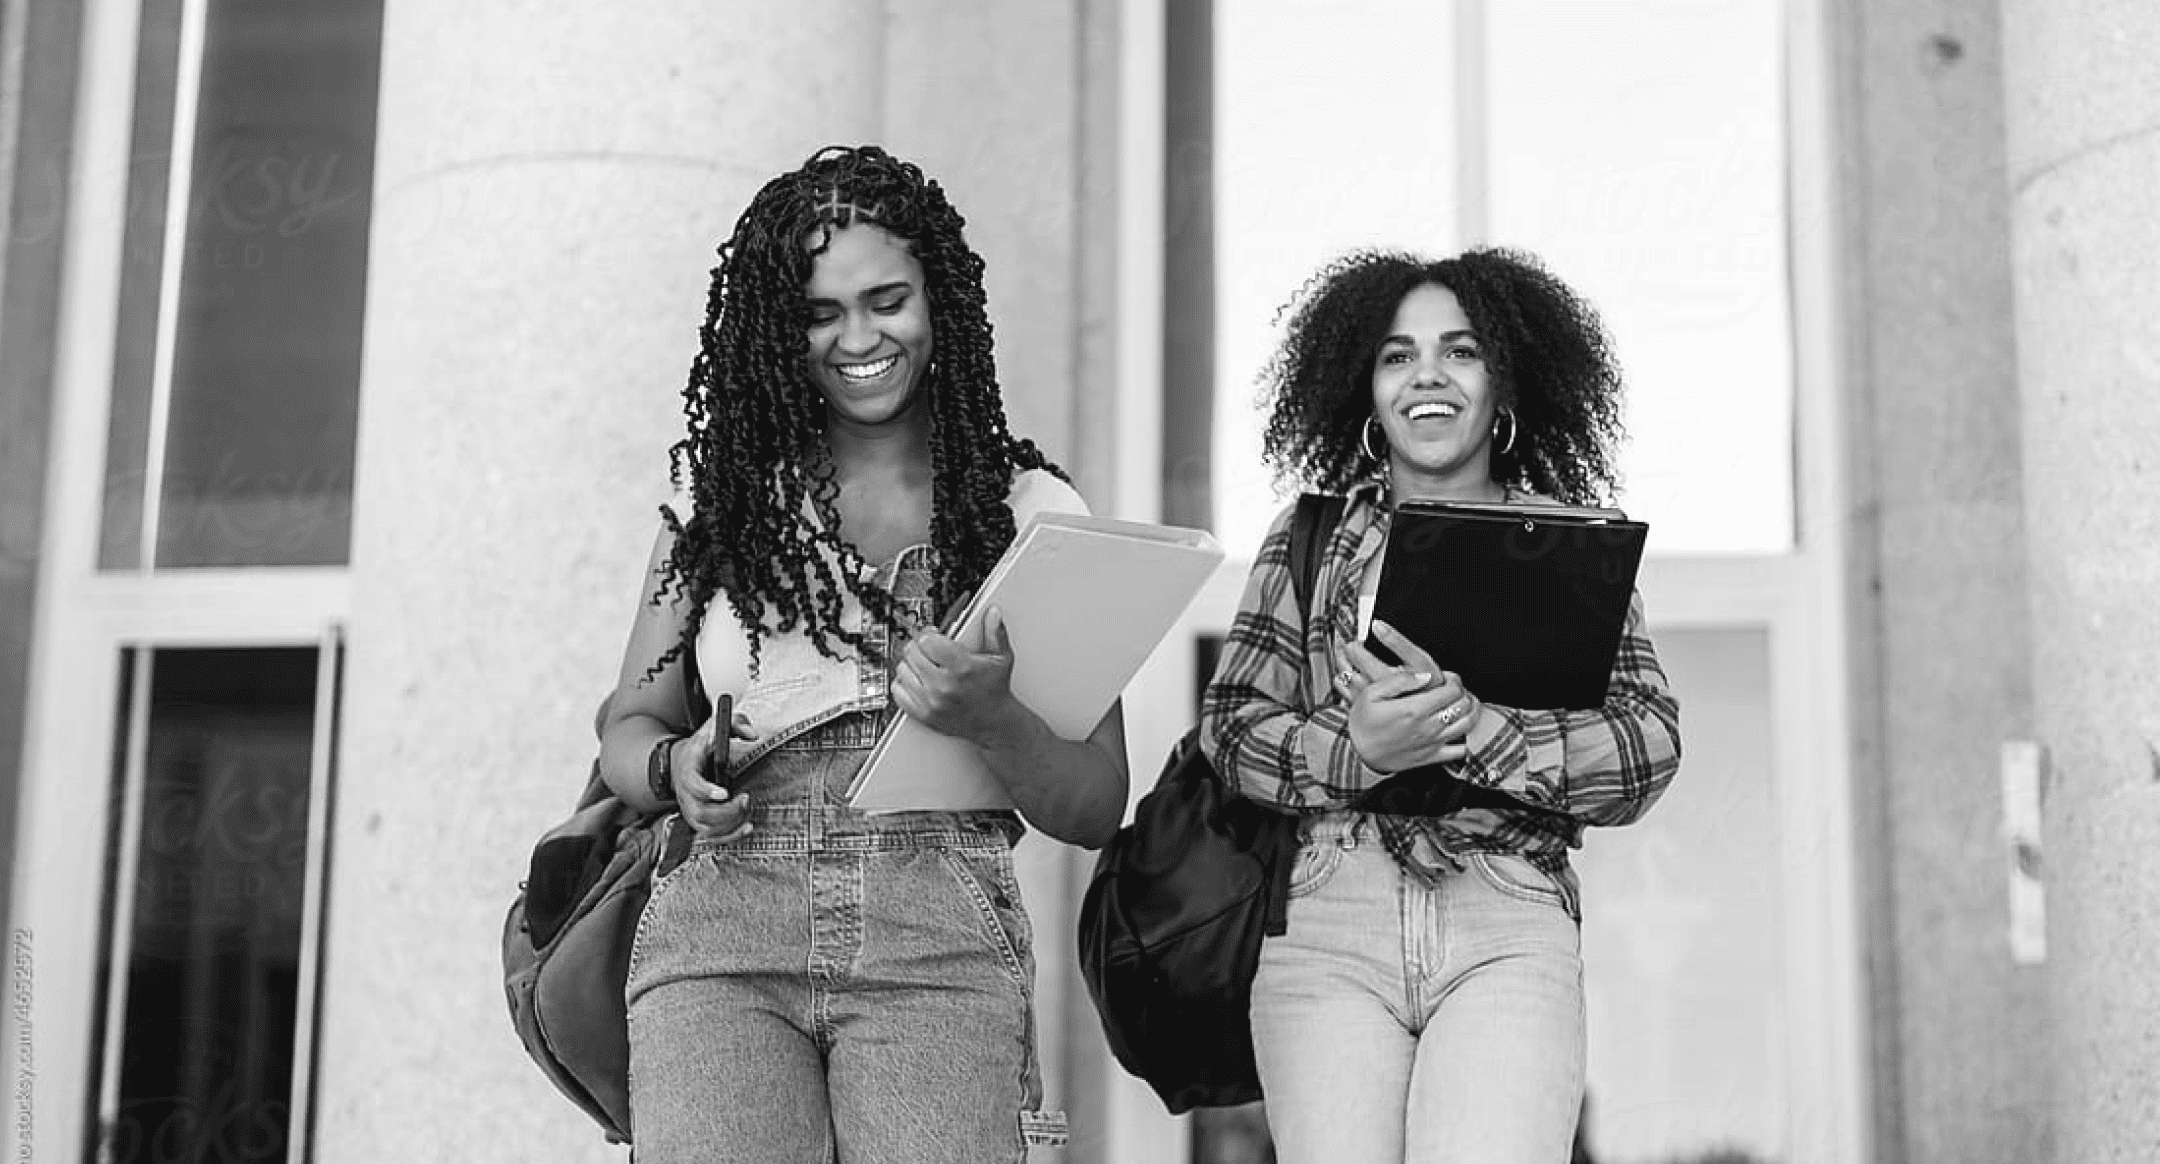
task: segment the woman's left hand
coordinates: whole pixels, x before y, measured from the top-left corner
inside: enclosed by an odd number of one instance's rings
[[[967,739],[987,749],[1016,730],[1015,712],[1026,711],[1012,694],[1010,682],[1014,654],[999,609],[992,607],[979,626],[956,639],[933,629],[919,633],[903,652],[892,686],[893,700],[902,712],[941,733]]]

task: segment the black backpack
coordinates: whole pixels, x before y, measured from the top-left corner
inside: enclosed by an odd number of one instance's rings
[[[1289,878],[1296,854],[1298,818],[1239,795],[1216,774],[1202,752],[1194,728],[1174,748],[1154,789],[1138,803],[1135,818],[1102,850],[1081,907],[1078,926],[1081,969],[1114,1056],[1126,1070],[1148,1082],[1174,1115],[1198,1107],[1238,1105],[1261,1098],[1249,1024],[1250,991],[1264,937],[1285,933]],[[1301,495],[1291,527],[1291,565],[1299,609],[1306,612],[1327,542],[1343,512],[1342,497]]]

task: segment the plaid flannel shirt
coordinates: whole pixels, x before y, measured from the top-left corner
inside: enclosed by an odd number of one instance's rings
[[[1358,589],[1368,566],[1385,545],[1391,513],[1376,482],[1354,487],[1314,580],[1314,617],[1309,624],[1297,606],[1289,561],[1290,508],[1277,517],[1260,548],[1200,711],[1200,744],[1218,773],[1247,797],[1306,815],[1345,811],[1353,798],[1386,776],[1362,762],[1347,733],[1348,702],[1333,681],[1356,634]],[[1593,711],[1523,710],[1487,704],[1469,732],[1465,758],[1448,766],[1453,774],[1549,812],[1473,808],[1443,818],[1372,816],[1389,850],[1409,873],[1429,880],[1462,865],[1463,853],[1519,853],[1549,876],[1571,915],[1579,919],[1579,887],[1566,855],[1587,825],[1621,826],[1640,818],[1667,788],[1679,764],[1678,707],[1647,636],[1639,592],[1633,596],[1604,705]]]

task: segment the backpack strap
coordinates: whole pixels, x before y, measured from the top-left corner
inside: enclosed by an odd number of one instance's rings
[[[1345,510],[1344,497],[1304,492],[1299,497],[1291,523],[1289,555],[1294,591],[1301,616],[1309,620],[1313,594],[1328,546]],[[1287,903],[1299,832],[1296,816],[1277,812],[1264,817],[1271,825],[1256,836],[1254,854],[1270,875],[1262,932],[1268,936],[1279,936],[1287,932]]]
[[[1290,530],[1290,559],[1294,590],[1300,611],[1309,613],[1313,590],[1328,546],[1344,512],[1345,500],[1342,496],[1305,493],[1299,497]]]

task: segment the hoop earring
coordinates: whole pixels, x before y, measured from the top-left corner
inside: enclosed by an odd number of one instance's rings
[[[1507,421],[1508,429],[1507,438],[1500,446],[1497,451],[1504,455],[1511,451],[1519,431],[1519,425],[1512,409],[1502,408],[1498,414]],[[1497,431],[1498,425],[1496,421],[1495,430]]]
[[[1378,425],[1377,418],[1369,415],[1361,434],[1361,448],[1367,458],[1377,464],[1385,464],[1385,456],[1374,449],[1372,437]],[[1385,443],[1385,436],[1383,432],[1381,441]]]

